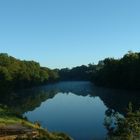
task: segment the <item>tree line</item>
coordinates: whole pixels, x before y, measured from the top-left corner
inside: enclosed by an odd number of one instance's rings
[[[60,78],[60,80],[66,81],[71,80],[75,81],[77,80],[81,81],[79,80],[83,80],[87,81],[92,80],[92,76],[96,69],[95,65],[93,64],[89,64],[88,66],[84,65],[79,66],[71,68],[72,69],[66,68],[65,68],[58,70],[58,74]]]
[[[0,87],[1,91],[6,90],[12,90],[16,89],[25,88],[41,84],[46,83],[52,81],[54,81],[58,79],[58,73],[50,69],[45,67],[41,67],[40,64],[34,61],[26,61],[24,60],[22,61],[11,56],[5,53],[1,53],[0,56]]]
[[[123,56],[123,57],[118,59],[110,58],[105,58],[105,59],[98,62],[98,64],[90,64],[87,66],[84,65],[72,68],[72,69],[67,68],[61,69],[58,72],[61,80],[89,80],[95,84],[95,85],[107,87],[111,88],[115,88],[133,90],[140,90],[140,53],[138,52],[133,52],[129,51],[128,53]]]
[[[96,85],[108,87],[124,89],[128,89],[131,90],[131,89],[135,90],[139,90],[140,88],[140,53],[134,53],[130,51],[129,52],[122,57],[123,58],[117,59],[111,58],[107,58],[102,61],[100,61],[96,67],[96,71],[92,79],[92,80]]]
[[[99,61],[99,63],[95,65],[95,64],[84,65],[75,67],[70,69],[68,68],[58,69],[52,70],[46,67],[41,67],[40,64],[34,61],[27,61],[23,60],[23,61],[15,58],[5,53],[1,53],[0,56],[0,90],[9,89],[9,90],[14,89],[25,88],[42,84],[55,81],[58,80],[87,80],[93,82],[95,85],[108,87],[115,88],[128,89],[132,89],[139,90],[140,88],[140,53],[138,52],[129,52],[122,57],[123,58],[118,59],[110,58],[106,58],[103,60]]]

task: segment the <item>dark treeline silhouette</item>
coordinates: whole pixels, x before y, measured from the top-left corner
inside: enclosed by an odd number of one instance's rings
[[[58,72],[60,79],[60,80],[64,81],[68,81],[70,80],[74,81],[79,80],[87,80],[85,81],[90,80],[92,80],[92,76],[96,69],[96,66],[93,64],[89,64],[88,66],[84,65],[79,66],[75,67],[71,68],[73,69],[66,68],[60,69]]]
[[[97,85],[114,88],[129,89],[140,90],[140,53],[138,53],[128,52],[128,53],[124,55],[121,59],[107,58],[102,61],[100,61],[96,67],[96,73],[94,74],[94,78],[91,80]]]
[[[107,58],[101,61],[96,65],[93,64],[78,66],[71,69],[67,68],[51,70],[51,69],[45,67],[41,67],[38,62],[32,61],[22,61],[11,56],[8,56],[8,54],[2,53],[0,55],[0,91],[7,90],[11,91],[11,89],[16,89],[25,88],[42,84],[58,80],[62,81],[75,80],[82,80],[91,81],[95,83],[95,85],[103,86],[107,87],[125,89],[129,89],[140,90],[140,53],[138,53],[128,52],[128,53],[124,55],[121,59]]]
[[[60,77],[60,80],[89,80],[93,82],[94,82],[95,85],[108,87],[112,88],[116,88],[132,90],[140,90],[140,53],[134,53],[130,51],[128,53],[124,55],[121,59],[107,58],[106,58],[98,63],[97,65],[91,64],[90,64],[87,66],[84,65],[75,67],[71,69],[66,68],[58,70],[58,73]]]
[[[1,53],[0,56],[0,91],[11,90],[9,91],[16,89],[25,88],[37,85],[42,84],[47,82],[56,80],[58,77],[57,73],[54,71],[48,68],[42,67],[37,62],[33,61],[22,61],[11,56],[7,56],[9,55],[5,53]]]

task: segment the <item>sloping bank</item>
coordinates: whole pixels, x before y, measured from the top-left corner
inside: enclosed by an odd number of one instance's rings
[[[34,123],[34,124],[21,117],[20,115],[14,113],[9,109],[6,107],[0,105],[0,140],[18,140],[22,139],[33,140],[72,140],[72,138],[63,133],[58,133],[54,132],[54,133],[49,132],[41,127],[39,123],[37,122]]]

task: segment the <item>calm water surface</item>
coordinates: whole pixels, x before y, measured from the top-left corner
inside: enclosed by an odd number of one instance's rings
[[[103,124],[104,122],[105,112],[107,109],[103,102],[99,97],[95,96],[91,96],[90,93],[92,93],[92,84],[88,82],[62,82],[54,85],[50,85],[49,87],[45,87],[47,92],[48,91],[52,92],[56,91],[56,93],[53,98],[47,100],[42,102],[40,106],[36,108],[32,111],[28,111],[28,112],[24,114],[29,120],[33,122],[37,120],[41,123],[44,128],[46,128],[50,131],[57,131],[64,132],[70,135],[71,136],[76,140],[87,140],[100,139],[106,136],[106,130]]]
[[[39,121],[43,127],[48,129],[50,131],[64,132],[71,136],[75,140],[104,140],[107,135],[107,130],[104,124],[105,119],[107,116],[109,110],[113,110],[120,113],[124,115],[129,102],[131,101],[134,105],[134,108],[140,108],[140,97],[135,95],[135,92],[132,93],[124,91],[102,88],[97,87],[89,82],[60,82],[58,83],[39,87],[21,91],[21,92],[17,94],[15,93],[11,99],[10,97],[7,104],[13,108],[13,109],[27,117],[31,122]],[[0,98],[0,102],[5,102],[4,98]]]
[[[41,106],[32,111],[30,111],[24,114],[26,115],[29,120],[34,121],[38,120],[42,125],[45,129],[46,127],[51,131],[61,131],[66,133],[70,135],[74,138],[78,140],[84,140],[88,139],[90,140],[94,138],[92,137],[101,138],[100,134],[102,133],[102,136],[106,134],[106,131],[103,125],[104,119],[104,113],[106,109],[106,108],[103,103],[98,97],[92,98],[89,96],[83,97],[75,95],[72,93],[65,94],[61,93],[58,93],[54,98],[49,100],[42,103]]]
[[[100,140],[105,139],[106,135],[107,135],[107,131],[104,125],[104,121],[106,116],[106,111],[109,109],[113,109],[123,114],[129,102],[129,101],[133,101],[132,95],[129,99],[125,97],[128,96],[126,92],[117,90],[111,90],[102,88],[98,88],[89,82],[62,82],[55,84],[51,85],[42,87],[44,90],[50,94],[53,93],[53,97],[49,98],[44,101],[37,107],[33,110],[32,111],[28,111],[24,114],[29,120],[34,122],[36,120],[40,122],[44,128],[46,128],[51,131],[61,131],[66,133],[73,137],[76,140],[94,140],[92,139]],[[124,102],[120,101],[120,98],[126,98]],[[139,102],[140,100],[138,100],[138,104]],[[136,99],[135,102],[136,104]]]

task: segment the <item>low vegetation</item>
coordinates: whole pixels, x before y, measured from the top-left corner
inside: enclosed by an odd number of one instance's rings
[[[9,109],[8,108],[1,105],[0,108],[0,139],[13,140],[27,139],[32,140],[32,139],[39,140],[73,140],[70,137],[63,133],[51,133],[46,130],[43,129],[38,122],[32,123],[23,118],[19,115],[14,113]]]
[[[134,111],[133,111],[131,103],[129,105],[128,111],[125,116],[126,117],[120,116],[117,112],[111,111],[113,112],[109,113],[108,119],[105,119],[105,125],[108,131],[108,136],[107,140],[139,140],[140,138],[140,110]]]

